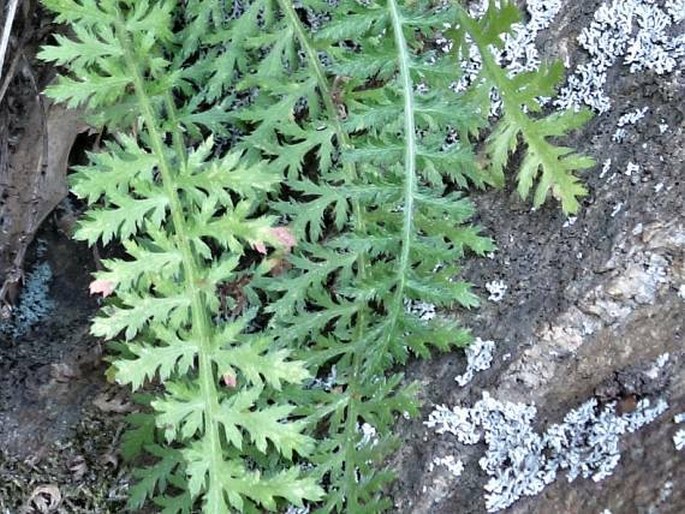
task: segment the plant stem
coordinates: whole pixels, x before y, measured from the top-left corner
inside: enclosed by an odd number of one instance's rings
[[[305,53],[316,77],[318,88],[328,115],[328,120],[332,124],[342,151],[353,148],[350,138],[340,120],[337,109],[334,103],[328,79],[316,51],[290,1],[286,0],[277,0],[288,22],[294,29],[299,42]],[[343,434],[345,463],[354,462],[353,454],[356,450],[358,407],[357,403],[361,400],[361,390],[364,379],[362,375],[363,352],[361,348],[353,350],[351,358],[351,375],[348,380],[346,393],[348,399]],[[354,467],[346,464],[344,474],[347,491],[345,495],[346,507],[351,513],[360,507],[355,493],[356,479]],[[366,234],[364,210],[359,201],[355,199],[351,201],[354,231],[358,234]],[[356,324],[354,341],[361,340],[366,323],[367,305],[359,310]],[[365,253],[360,253],[357,264],[357,280],[362,282],[367,274],[368,263]],[[359,177],[354,163],[344,162],[343,167],[347,183],[354,184]]]
[[[407,50],[407,43],[403,33],[402,20],[398,5],[395,0],[388,0],[395,41],[399,58],[399,79],[401,84],[404,100],[404,128],[405,146],[404,169],[404,188],[403,223],[400,260],[396,275],[397,283],[393,304],[389,314],[390,320],[388,329],[380,353],[385,353],[391,338],[395,336],[395,327],[403,306],[407,277],[409,271],[411,246],[414,230],[413,222],[414,208],[414,199],[417,187],[416,178],[416,135],[414,111],[414,93],[410,70],[410,64],[411,58]],[[382,358],[383,354],[377,357]]]
[[[131,45],[124,25],[120,22],[117,26],[117,34],[125,51],[126,63],[133,80],[136,97],[140,107],[143,120],[148,132],[151,147],[159,161],[159,172],[168,202],[178,246],[181,251],[184,272],[191,299],[191,318],[194,332],[198,339],[198,362],[199,384],[204,403],[205,434],[209,443],[211,464],[209,468],[209,490],[221,495],[221,487],[213,483],[218,480],[217,472],[222,468],[222,450],[217,415],[219,410],[218,391],[212,366],[213,341],[208,308],[200,284],[199,264],[190,243],[184,209],[175,184],[174,172],[164,150],[163,138],[157,126],[157,118],[145,89],[145,82],[136,57],[131,50]],[[185,150],[180,142],[180,135],[174,134],[176,152],[181,151],[178,160],[185,160]],[[167,106],[170,118],[175,116],[173,103],[167,92]],[[215,505],[223,503],[223,499],[213,498],[206,501]]]

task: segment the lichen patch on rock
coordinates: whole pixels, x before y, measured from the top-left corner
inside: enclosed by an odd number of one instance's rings
[[[473,445],[484,441],[488,449],[478,463],[490,478],[485,485],[485,504],[487,512],[495,512],[507,508],[522,497],[537,495],[563,471],[570,482],[581,476],[598,482],[612,474],[620,459],[619,441],[623,434],[633,432],[650,423],[667,410],[668,404],[662,397],[654,401],[646,398],[638,402],[634,411],[621,415],[616,414],[616,402],[602,406],[593,398],[567,413],[562,423],[550,425],[542,435],[534,430],[537,411],[534,405],[496,400],[483,391],[483,397],[471,407],[453,407],[437,406],[425,422],[426,427],[435,429],[438,434],[451,434],[462,444]]]

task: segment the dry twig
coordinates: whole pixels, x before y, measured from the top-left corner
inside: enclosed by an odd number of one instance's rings
[[[3,30],[2,37],[0,40],[0,76],[1,76],[8,44],[11,31],[19,0],[10,0]]]

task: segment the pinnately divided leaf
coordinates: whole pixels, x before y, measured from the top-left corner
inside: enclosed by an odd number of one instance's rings
[[[130,490],[129,509],[150,507],[164,513],[285,511],[291,505],[319,513],[380,513],[393,508],[386,487],[394,479],[387,460],[399,443],[393,432],[399,415],[418,415],[417,384],[408,382],[398,370],[407,360],[467,346],[472,337],[451,312],[478,307],[479,299],[460,276],[462,259],[494,251],[494,244],[472,220],[476,211],[465,190],[503,184],[512,153],[524,143],[523,160],[517,175],[519,193],[539,207],[550,194],[559,199],[565,212],[575,212],[586,190],[575,173],[592,165],[591,160],[555,142],[587,121],[584,111],[541,115],[537,97],[550,94],[561,74],[555,65],[511,78],[489,54],[519,15],[511,2],[491,2],[484,16],[474,19],[456,2],[379,0],[326,2],[319,0],[252,0],[244,3],[209,0],[43,0],[71,30],[39,54],[65,71],[46,93],[58,101],[90,108],[89,119],[104,131],[106,141],[72,176],[72,192],[90,205],[75,234],[79,240],[108,246],[90,291],[108,296],[90,331],[110,342],[114,355],[108,376],[140,393],[141,411],[132,415],[122,451],[129,461],[147,454]],[[473,44],[484,60],[480,76],[463,92],[452,87]],[[489,128],[490,90],[496,89],[503,102],[502,114],[484,142],[486,162],[476,152]],[[433,305],[425,314],[416,305]]]
[[[534,188],[533,206],[540,207],[550,195],[560,201],[563,211],[568,214],[576,213],[580,207],[579,198],[587,195],[587,190],[573,172],[594,167],[594,159],[576,153],[573,149],[554,145],[549,138],[563,136],[587,123],[591,116],[590,110],[553,113],[545,117],[536,117],[532,115],[540,110],[537,98],[550,95],[562,77],[563,65],[559,62],[549,66],[541,66],[539,70],[509,77],[506,71],[496,63],[488,45],[496,44],[500,33],[506,30],[515,19],[515,7],[507,2],[500,10],[492,2],[482,19],[474,21],[461,6],[457,11],[457,19],[478,49],[483,63],[480,87],[495,89],[502,97],[503,114],[487,143],[487,151],[491,159],[492,173],[502,182],[503,170],[508,163],[510,154],[519,146],[519,136],[526,144],[525,154],[517,178],[517,190],[522,198],[526,198]]]
[[[293,404],[276,394],[284,383],[299,383],[309,376],[301,361],[289,360],[289,352],[276,346],[274,339],[262,338],[259,343],[243,342],[238,336],[247,323],[224,319],[217,291],[240,278],[235,269],[253,241],[280,247],[280,240],[270,232],[274,217],[258,215],[259,201],[280,183],[281,175],[272,171],[266,161],[244,159],[238,151],[215,157],[217,147],[212,137],[187,140],[185,134],[197,132],[197,125],[186,128],[177,120],[193,118],[185,109],[198,103],[177,104],[171,89],[183,90],[181,62],[171,63],[178,36],[173,34],[175,1],[123,1],[59,0],[45,3],[74,28],[74,36],[58,38],[55,46],[42,50],[42,57],[68,67],[69,74],[48,91],[55,99],[101,109],[111,117],[110,131],[120,130],[101,152],[91,154],[91,164],[79,168],[74,178],[74,193],[94,204],[75,235],[90,243],[122,241],[128,254],[123,258],[104,260],[97,279],[111,285],[117,295],[93,322],[92,333],[106,339],[120,338],[120,357],[114,361],[111,375],[120,383],[139,389],[157,381],[166,389],[164,395],[148,403],[155,414],[154,440],[137,449],[151,451],[156,463],[132,493],[130,506],[139,506],[150,497],[167,512],[188,512],[192,505],[204,505],[205,511],[226,513],[230,508],[263,506],[272,509],[284,499],[294,503],[319,500],[323,492],[311,477],[305,477],[294,460],[312,453],[312,438],[305,433],[306,422],[292,417]],[[260,472],[249,471],[245,461],[276,448],[279,456],[260,460]],[[134,105],[139,117],[127,129],[121,122],[131,118],[118,105]],[[225,436],[228,424],[241,433],[240,444],[232,445]],[[217,376],[216,363],[224,365]],[[251,401],[240,403],[247,393]]]

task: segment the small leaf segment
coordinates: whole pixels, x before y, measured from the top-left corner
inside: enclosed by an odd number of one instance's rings
[[[541,111],[540,98],[552,96],[556,87],[563,77],[563,65],[559,62],[510,77],[508,72],[496,63],[490,48],[503,45],[501,37],[520,17],[517,7],[510,2],[502,2],[499,8],[491,1],[489,7],[483,17],[478,20],[472,18],[463,7],[457,5],[456,29],[450,31],[456,40],[462,42],[462,50],[467,53],[467,45],[471,43],[477,47],[483,64],[480,76],[476,80],[480,88],[497,90],[502,100],[503,112],[488,140],[486,148],[492,173],[498,183],[504,183],[503,174],[511,154],[519,145],[519,137],[523,138],[526,148],[522,163],[517,175],[517,190],[522,198],[527,198],[536,183],[533,201],[534,207],[540,207],[550,194],[561,203],[563,211],[567,214],[576,213],[580,207],[579,199],[588,194],[587,190],[573,172],[594,167],[595,161],[589,157],[576,153],[572,148],[555,145],[548,139],[565,136],[571,131],[584,125],[592,116],[589,110],[555,112],[541,117],[532,117]]]
[[[133,415],[122,453],[130,459],[146,451],[155,462],[137,471],[129,504],[137,509],[150,499],[164,512],[260,512],[305,504],[315,512],[379,513],[392,507],[384,489],[393,477],[385,462],[398,443],[392,432],[398,416],[418,414],[417,384],[408,384],[398,369],[410,356],[429,357],[432,349],[446,351],[468,344],[472,336],[451,315],[420,316],[412,306],[425,301],[445,310],[477,307],[478,299],[460,275],[460,262],[467,254],[484,255],[495,247],[470,221],[475,211],[463,190],[503,183],[503,171],[521,135],[528,148],[518,180],[523,197],[540,177],[533,202],[539,206],[551,190],[571,213],[584,191],[572,173],[590,162],[547,141],[582,123],[584,115],[564,114],[534,120],[535,98],[554,86],[546,73],[509,78],[487,55],[517,14],[507,2],[475,21],[456,3],[340,0],[335,7],[320,0],[185,1],[165,0],[44,0],[74,34],[41,51],[41,56],[69,70],[47,93],[70,105],[88,105],[93,125],[107,127],[111,140],[73,175],[73,192],[92,205],[75,236],[91,244],[120,242],[127,257],[107,259],[93,289],[114,293],[92,325],[93,334],[109,339],[116,355],[109,375],[136,390],[162,389],[162,395],[139,394],[144,410]],[[450,88],[458,76],[460,51],[475,43],[483,54],[482,80],[458,94]],[[474,149],[488,125],[489,91],[497,87],[504,102],[504,115],[486,143],[491,165],[482,164]]]

